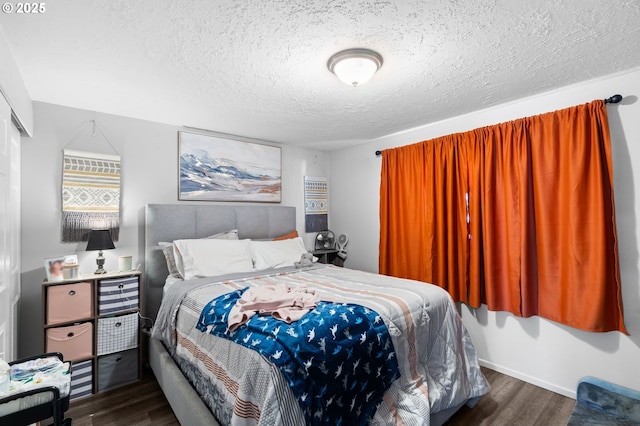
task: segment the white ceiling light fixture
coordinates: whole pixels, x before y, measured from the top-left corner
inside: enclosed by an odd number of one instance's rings
[[[354,48],[341,51],[333,55],[327,62],[328,69],[338,77],[343,82],[354,87],[361,85],[367,82],[383,64],[383,59],[381,55],[374,51],[362,48]]]

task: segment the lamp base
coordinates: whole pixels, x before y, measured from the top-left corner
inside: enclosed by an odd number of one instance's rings
[[[93,273],[96,274],[105,274],[108,272],[104,269],[105,259],[103,256],[102,250],[99,250],[98,256],[96,260],[97,266],[97,270]]]

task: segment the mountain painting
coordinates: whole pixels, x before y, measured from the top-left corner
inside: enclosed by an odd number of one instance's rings
[[[187,132],[179,132],[179,200],[192,201],[228,201],[263,202],[281,202],[281,148],[277,147]]]

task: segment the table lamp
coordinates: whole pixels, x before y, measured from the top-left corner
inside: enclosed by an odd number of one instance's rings
[[[105,259],[102,252],[104,250],[115,249],[109,229],[94,229],[90,231],[86,251],[99,251],[96,261],[98,267],[94,274],[104,274],[107,272],[104,268]]]

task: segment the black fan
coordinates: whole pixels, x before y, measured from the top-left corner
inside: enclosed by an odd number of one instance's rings
[[[332,231],[328,230],[324,230],[319,232],[316,236],[315,241],[315,250],[331,250],[335,248],[335,235]]]

